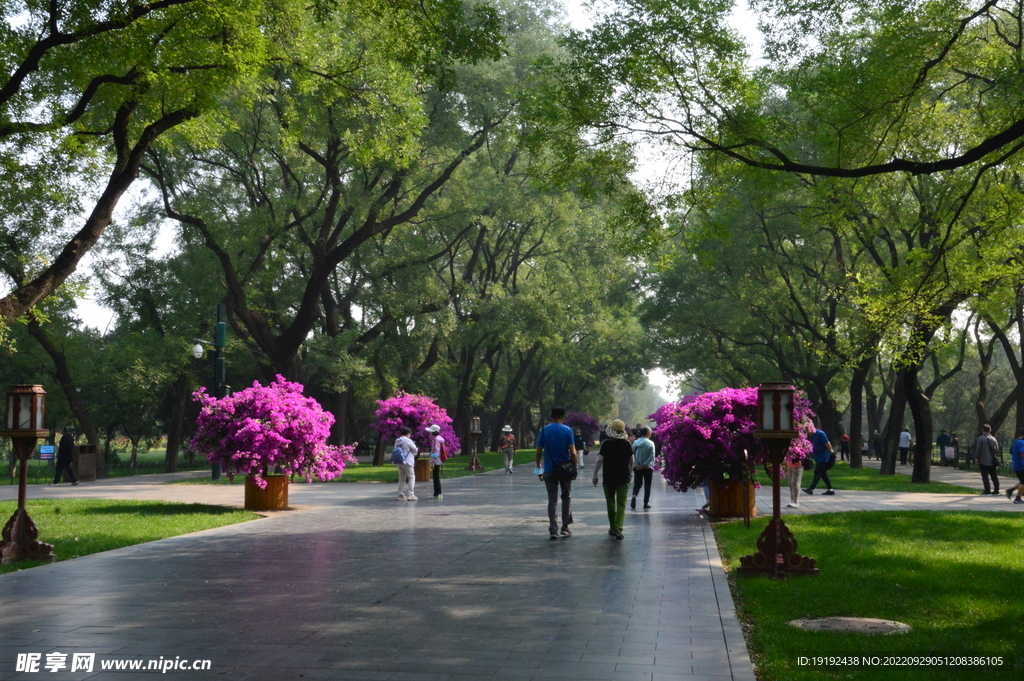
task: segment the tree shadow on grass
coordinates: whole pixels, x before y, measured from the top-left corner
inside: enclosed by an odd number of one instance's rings
[[[127,514],[143,516],[164,516],[197,515],[219,516],[238,512],[240,509],[227,507],[201,504],[165,503],[159,502],[142,504],[135,502],[121,502],[79,509],[69,509],[69,512],[85,515],[108,515]]]

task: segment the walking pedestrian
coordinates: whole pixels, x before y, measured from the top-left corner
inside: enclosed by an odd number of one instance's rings
[[[843,431],[840,437],[840,461],[848,461],[851,457],[851,438]]]
[[[1011,449],[1012,463],[1012,468],[1018,479],[1018,484],[1007,490],[1006,495],[1008,499],[1015,494],[1014,503],[1019,504],[1024,503],[1022,496],[1024,493],[1024,429],[1020,429],[1017,434],[1017,437]]]
[[[799,500],[800,486],[804,469],[802,459],[794,457],[786,456],[786,474],[789,486],[791,501],[787,503],[787,507],[800,508]]]
[[[404,457],[403,462],[396,465],[399,471],[398,500],[415,501],[419,499],[415,494],[415,463],[418,452],[418,448],[409,436],[412,429],[403,426],[400,430],[401,435],[396,439],[395,446],[403,451]]]
[[[436,424],[432,424],[426,429],[430,436],[431,445],[430,460],[430,466],[432,474],[433,488],[433,495],[430,499],[439,500],[443,499],[441,484],[440,480],[443,462],[442,451],[445,442],[444,438],[440,435],[440,427]]]
[[[561,535],[568,537],[572,534],[568,526],[572,523],[571,508],[571,485],[576,476],[577,459],[573,430],[564,424],[565,410],[561,407],[553,407],[551,411],[551,422],[542,428],[537,439],[536,464],[539,469],[543,463],[542,475],[548,495],[549,536],[553,540],[558,538],[559,530],[556,514],[559,492],[561,492],[562,507],[561,520]]]
[[[948,466],[952,458],[950,448],[951,440],[945,429],[941,429],[940,433],[936,439],[936,446],[937,446],[940,458],[940,466]]]
[[[999,495],[999,483],[997,471],[997,456],[999,452],[999,443],[991,433],[991,427],[988,423],[982,426],[982,433],[977,439],[975,445],[975,456],[982,476],[984,488],[982,495]],[[990,488],[990,478],[992,483]]]
[[[834,495],[835,491],[832,486],[827,472],[830,466],[830,460],[834,455],[832,446],[826,434],[822,429],[818,428],[811,439],[812,447],[812,456],[815,463],[814,476],[810,487],[802,490],[806,495],[813,495],[813,491],[820,479],[825,482],[826,490],[822,495]]]
[[[650,497],[653,474],[653,468],[655,456],[655,448],[653,443],[650,439],[650,429],[646,427],[640,427],[637,439],[633,442],[632,447],[634,463],[635,480],[629,507],[635,511],[637,497],[642,485],[644,489],[643,509],[650,509]]]
[[[585,441],[581,432],[581,428],[574,428],[574,446],[577,452],[578,467],[581,471],[584,467],[584,461],[581,454],[585,448]]]
[[[904,430],[900,433],[899,440],[899,447],[900,465],[907,465],[907,459],[911,443],[911,436],[909,428],[905,426]]]
[[[502,436],[500,442],[500,451],[502,452],[506,473],[510,475],[513,474],[513,461],[516,445],[516,440],[511,425],[505,425],[502,430]]]
[[[619,540],[624,538],[623,530],[624,524],[626,498],[629,491],[630,470],[634,461],[634,450],[629,442],[624,421],[616,419],[612,423],[606,440],[602,443],[597,459],[592,480],[594,487],[599,483],[599,472],[604,469],[603,487],[609,521],[609,535]]]
[[[73,462],[75,439],[72,429],[66,426],[62,429],[62,436],[59,442],[55,474],[53,485],[59,485],[62,480],[62,474],[65,470],[73,486],[80,484],[78,478],[73,468]]]
[[[870,437],[870,446],[875,458],[880,460],[882,455],[883,441],[882,436],[876,428]]]

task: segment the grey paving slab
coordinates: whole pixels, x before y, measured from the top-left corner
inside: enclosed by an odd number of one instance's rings
[[[0,679],[39,678],[39,674],[14,674],[16,653],[97,652],[97,669],[91,674],[62,672],[59,679],[154,678],[153,673],[99,670],[102,660],[182,658],[212,661],[209,672],[170,670],[165,676],[183,678],[471,681],[478,679],[591,679],[595,681],[653,681],[654,677],[691,679],[712,670],[708,678],[753,679],[747,649],[733,635],[740,628],[709,527],[692,511],[702,500],[656,484],[650,512],[628,512],[624,542],[608,537],[602,491],[579,480],[573,491],[574,537],[551,542],[547,537],[545,488],[521,466],[513,476],[494,473],[446,481],[444,501],[398,502],[391,484],[294,485],[289,497],[296,510],[249,523],[197,533],[0,576],[0,618],[5,644],[0,650]],[[30,498],[96,497],[241,503],[241,488],[151,484],[138,480],[30,490]]]

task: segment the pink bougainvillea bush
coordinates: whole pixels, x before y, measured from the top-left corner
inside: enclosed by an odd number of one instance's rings
[[[355,445],[336,447],[325,444],[335,417],[323,410],[316,400],[302,396],[302,384],[289,382],[279,375],[271,385],[263,386],[257,381],[250,387],[220,399],[209,396],[203,387],[193,394],[193,399],[201,404],[196,433],[190,443],[193,450],[206,456],[211,463],[220,464],[230,479],[235,475],[251,475],[260,488],[266,487],[265,475],[276,470],[288,474],[302,474],[309,482],[314,477],[326,481],[341,474],[346,464],[355,460],[353,453]]]
[[[598,436],[600,431],[601,425],[595,418],[587,414],[581,413],[571,412],[566,415],[564,422],[567,426],[573,429],[579,428],[582,437],[589,442],[593,442]]]
[[[451,425],[452,421],[445,409],[436,404],[433,398],[421,395],[399,392],[393,397],[386,400],[378,400],[379,408],[375,413],[377,420],[374,426],[385,442],[391,442],[398,437],[403,426],[409,427],[412,432],[411,437],[421,451],[430,451],[430,436],[425,429],[432,424],[437,424],[440,428],[440,435],[444,438],[449,454],[454,455],[461,451],[461,444]]]
[[[662,443],[662,475],[676,490],[682,491],[699,486],[705,478],[755,480],[756,469],[766,461],[766,452],[756,437],[757,388],[732,389],[728,388],[696,396],[689,396],[682,401],[663,406],[652,417],[658,424],[654,432]],[[798,461],[811,451],[810,436],[814,433],[812,403],[798,390],[794,397],[794,419],[798,435],[792,442],[786,458]]]

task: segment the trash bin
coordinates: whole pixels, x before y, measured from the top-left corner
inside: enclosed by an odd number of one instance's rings
[[[417,458],[415,462],[415,478],[416,482],[427,482],[431,480],[430,462],[428,457],[423,458]]]
[[[73,456],[73,463],[74,469],[80,480],[85,481],[92,481],[96,480],[96,464],[98,452],[98,446],[89,444],[85,444],[76,446]]]

